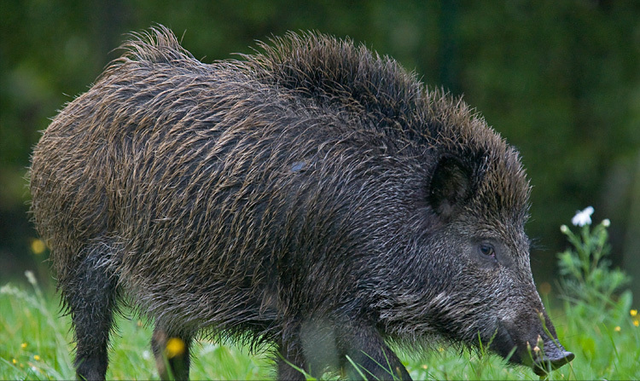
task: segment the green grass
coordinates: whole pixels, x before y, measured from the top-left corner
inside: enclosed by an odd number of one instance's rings
[[[553,308],[549,308],[549,286],[542,295],[561,343],[576,355],[575,361],[548,375],[549,380],[640,379],[640,318],[629,291],[619,292],[621,286],[630,280],[620,270],[610,269],[606,258],[608,254],[607,233],[609,220],[593,228],[586,224],[577,235],[565,226],[561,229],[574,247],[558,255],[560,270],[564,276],[559,284],[563,302]],[[27,272],[28,285],[19,287],[10,284],[0,285],[0,379],[73,379],[75,375],[72,363],[73,348],[69,317],[59,315],[58,297],[52,293],[43,293],[31,272]],[[412,377],[417,380],[446,380],[477,379],[488,380],[539,379],[529,368],[508,365],[501,358],[478,351],[459,351],[435,344],[432,350],[421,353],[399,353]],[[275,375],[267,354],[249,355],[245,348],[200,341],[193,348],[194,359],[190,374],[192,379],[273,379]],[[110,353],[110,365],[106,376],[110,379],[158,379],[154,360],[150,350],[151,329],[135,318],[119,317]]]
[[[29,379],[74,379],[72,334],[70,330],[70,318],[59,313],[58,297],[52,293],[43,294],[36,283],[31,288],[8,285],[0,287],[0,380]],[[195,344],[193,349],[195,357],[190,374],[192,379],[269,379],[274,377],[266,354],[249,356],[246,349],[202,341]],[[128,319],[120,316],[117,320],[117,328],[110,351],[110,361],[107,377],[111,379],[158,379],[155,363],[150,347],[150,341],[152,329],[137,319]]]
[[[72,353],[73,349],[69,317],[60,316],[57,295],[43,294],[37,284],[30,286],[3,285],[0,294],[0,379],[73,379]],[[577,355],[571,364],[551,373],[549,379],[571,380],[594,379],[640,379],[640,328],[633,324],[640,316],[631,316],[631,294],[623,293],[603,315],[599,307],[566,303],[563,308],[551,311],[562,344]],[[483,355],[470,351],[457,351],[450,348],[436,346],[433,350],[418,354],[400,354],[401,358],[409,359],[405,364],[414,379],[458,380],[463,379],[506,380],[513,379],[539,379],[532,371],[523,367],[505,365],[503,360],[493,355]],[[195,345],[191,374],[192,379],[274,379],[274,372],[266,354],[249,355],[246,349],[202,341]],[[112,379],[158,379],[149,344],[152,330],[137,320],[120,317],[110,353],[110,365],[107,376]]]

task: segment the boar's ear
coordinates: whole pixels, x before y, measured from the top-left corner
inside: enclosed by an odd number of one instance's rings
[[[457,207],[463,202],[467,200],[471,194],[471,171],[467,168],[457,159],[450,157],[442,157],[438,163],[430,182],[428,189],[428,201],[433,210],[441,217],[446,220],[450,219],[456,211]]]

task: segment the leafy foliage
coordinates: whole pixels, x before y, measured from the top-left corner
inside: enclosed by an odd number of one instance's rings
[[[563,321],[567,324],[558,326],[563,332],[565,346],[576,354],[576,358],[570,366],[577,379],[637,379],[640,375],[640,370],[637,366],[640,360],[640,353],[632,348],[640,346],[640,332],[636,309],[632,309],[632,294],[630,290],[621,291],[622,287],[630,282],[630,277],[619,269],[611,269],[607,257],[610,253],[607,228],[611,225],[608,219],[593,227],[590,220],[584,223],[577,223],[579,232],[575,233],[564,224],[561,228],[572,247],[558,254],[558,266],[563,277],[560,282],[561,296],[565,301]]]
[[[562,225],[561,230],[567,237],[573,247],[557,255],[560,274],[564,276],[560,282],[564,297],[576,304],[582,303],[592,306],[596,306],[604,308],[609,307],[614,301],[614,293],[630,282],[630,277],[619,269],[611,269],[608,257],[611,250],[608,240],[608,234],[607,229],[610,224],[609,220],[605,220],[592,228],[590,224],[584,224],[577,235],[565,225]]]

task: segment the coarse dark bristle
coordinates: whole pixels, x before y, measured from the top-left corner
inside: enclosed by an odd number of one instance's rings
[[[475,112],[460,99],[456,99],[438,89],[431,91],[390,57],[381,57],[363,45],[357,46],[349,39],[342,40],[316,33],[297,34],[289,33],[285,37],[272,39],[269,43],[260,43],[261,53],[244,56],[246,70],[266,84],[290,89],[300,95],[360,118],[363,126],[375,129],[400,143],[409,141],[428,147],[435,147],[441,154],[458,157],[477,170],[476,201],[470,208],[486,215],[495,214],[496,219],[507,217],[513,221],[525,221],[527,216],[530,187],[516,150],[510,146]]]
[[[258,53],[242,55],[242,61],[228,60],[215,64],[239,72],[268,86],[287,89],[323,107],[332,107],[358,120],[362,127],[373,129],[387,135],[400,147],[410,144],[421,145],[425,148],[434,148],[441,154],[460,158],[476,170],[475,201],[470,208],[482,214],[523,222],[527,219],[530,188],[517,151],[506,143],[480,116],[463,101],[455,98],[439,89],[427,89],[413,73],[408,72],[393,59],[380,56],[363,45],[357,45],[350,39],[340,39],[313,32],[298,34],[291,32],[282,37],[274,37],[267,43],[259,43]],[[188,52],[182,48],[172,32],[164,27],[159,27],[125,44],[127,59],[186,66],[192,69],[205,67]]]
[[[497,331],[495,314],[510,310],[515,298],[530,323],[543,308],[530,276],[528,242],[524,231],[530,188],[518,155],[472,108],[441,90],[431,90],[391,58],[382,57],[361,45],[317,33],[291,33],[258,45],[256,53],[208,64],[196,60],[167,28],[160,26],[136,35],[122,46],[124,53],[107,67],[89,90],[68,104],[51,123],[34,150],[30,173],[33,217],[38,230],[52,249],[51,260],[77,332],[79,360],[89,364],[77,372],[99,378],[91,364],[91,347],[105,348],[113,313],[122,299],[156,322],[153,349],[160,354],[167,333],[189,341],[199,333],[257,345],[274,342],[288,362],[302,350],[304,333],[335,335],[336,344],[345,355],[352,346],[360,357],[363,345],[382,350],[379,359],[394,355],[382,341],[420,338],[433,334],[474,345],[479,331],[489,337]],[[500,250],[504,266],[478,251],[480,242]],[[499,292],[495,291],[495,277],[502,277]],[[503,331],[504,349],[512,344]],[[355,328],[362,337],[348,338]],[[106,356],[99,361],[106,370]]]

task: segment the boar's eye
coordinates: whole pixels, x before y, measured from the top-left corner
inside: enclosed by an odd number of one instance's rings
[[[494,259],[496,258],[495,249],[493,245],[489,243],[480,243],[478,247],[479,252],[483,255]]]

